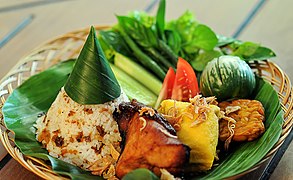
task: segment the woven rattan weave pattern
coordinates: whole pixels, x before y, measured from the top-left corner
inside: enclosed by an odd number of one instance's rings
[[[8,96],[20,85],[27,79],[33,75],[38,73],[61,61],[77,57],[88,33],[88,29],[84,29],[65,34],[41,45],[19,61],[0,82],[0,109],[3,105]],[[272,84],[278,93],[282,108],[284,112],[284,122],[282,128],[282,134],[278,141],[275,145],[257,165],[243,173],[236,176],[238,177],[243,175],[256,169],[274,154],[282,144],[292,128],[293,124],[293,104],[291,83],[288,77],[277,65],[270,61],[258,61],[250,64],[251,68],[260,76]],[[2,113],[0,111],[0,119],[1,123],[0,138],[4,146],[10,155],[24,167],[39,176],[45,179],[67,179],[59,175],[52,171],[51,167],[46,164],[41,160],[28,156],[24,156],[14,144],[13,141],[13,133],[6,129],[5,125],[4,125]],[[107,26],[100,26],[95,28],[99,30],[107,28]]]

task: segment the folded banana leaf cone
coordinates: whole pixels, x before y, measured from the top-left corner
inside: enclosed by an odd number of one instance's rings
[[[64,87],[66,92],[72,100],[80,104],[102,104],[109,101],[113,100],[120,96],[121,90],[119,85],[113,73],[96,36],[96,33],[94,27],[92,27],[86,41],[75,63],[73,70],[68,79]]]

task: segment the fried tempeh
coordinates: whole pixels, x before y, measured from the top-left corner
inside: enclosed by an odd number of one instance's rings
[[[219,103],[220,110],[225,112],[225,116],[232,118],[236,121],[234,130],[234,134],[231,141],[251,141],[259,137],[265,130],[264,123],[263,124],[264,118],[264,109],[261,103],[256,100],[240,99],[231,101],[230,102],[226,101]],[[224,119],[220,119],[220,141],[224,141],[230,136],[230,132],[228,128],[228,121]]]

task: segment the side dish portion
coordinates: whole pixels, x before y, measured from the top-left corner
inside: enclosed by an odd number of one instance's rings
[[[123,103],[119,105],[119,109],[114,116],[118,123],[122,138],[123,138],[122,148],[122,153],[117,163],[116,172],[117,170],[117,176],[121,178],[129,172],[138,168],[145,168],[149,169],[159,176],[161,173],[161,169],[164,169],[175,175],[182,173],[188,162],[190,149],[179,140],[175,131],[172,127],[157,111],[142,104],[134,100],[129,103]]]
[[[216,149],[218,142],[218,135],[219,127],[218,122],[220,115],[220,108],[215,105],[211,105],[210,103],[215,100],[213,97],[209,98],[201,98],[199,95],[194,98],[190,99],[190,102],[182,102],[174,100],[164,100],[161,105],[158,112],[162,113],[173,126],[176,129],[179,140],[190,147],[191,149],[189,162],[195,164],[195,169],[198,171],[205,171],[211,169],[213,163],[216,156]]]
[[[36,128],[37,140],[43,144],[51,156],[58,158],[90,172],[95,175],[103,176],[105,178],[110,178],[115,176],[115,168],[116,162],[120,154],[120,146],[121,138],[117,123],[113,118],[113,113],[120,103],[129,100],[120,87],[101,48],[94,28],[92,27],[84,46],[74,65],[72,72],[45,116],[37,120]]]
[[[104,177],[112,177],[115,173],[114,166],[119,155],[121,138],[117,124],[112,114],[121,102],[127,101],[127,96],[123,94],[113,101],[104,104],[92,105],[82,105],[75,102],[67,95],[63,88],[62,88],[46,115],[38,119],[36,123],[37,132],[37,139],[48,151],[50,155],[80,167],[83,169],[94,172],[92,174],[100,175],[104,174]]]
[[[234,130],[234,134],[231,141],[250,141],[254,140],[264,133],[265,129],[264,124],[264,107],[259,101],[255,100],[241,99],[236,100],[220,102],[219,106],[223,112],[224,111],[227,116],[235,120],[234,125],[235,126]],[[229,122],[225,120],[222,120],[219,122],[220,126],[219,137],[221,141],[226,141],[230,135],[228,127]]]

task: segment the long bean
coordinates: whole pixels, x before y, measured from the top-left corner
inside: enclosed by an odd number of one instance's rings
[[[171,59],[172,63],[172,64],[176,65],[178,60],[178,57],[172,50],[164,41],[160,40],[159,41],[159,49],[164,53]]]
[[[149,69],[153,71],[160,80],[163,80],[165,76],[165,73],[159,65],[142,51],[137,45],[128,35],[124,30],[122,26],[121,28],[120,26],[119,31],[124,39],[127,43],[133,52],[134,56],[139,59],[141,63]]]
[[[172,63],[158,52],[156,49],[152,48],[148,48],[144,49],[149,53],[150,53],[150,55],[154,57],[155,61],[156,59],[158,63],[162,64],[165,68],[169,69],[169,67],[173,67],[173,68],[175,67],[173,63]]]

